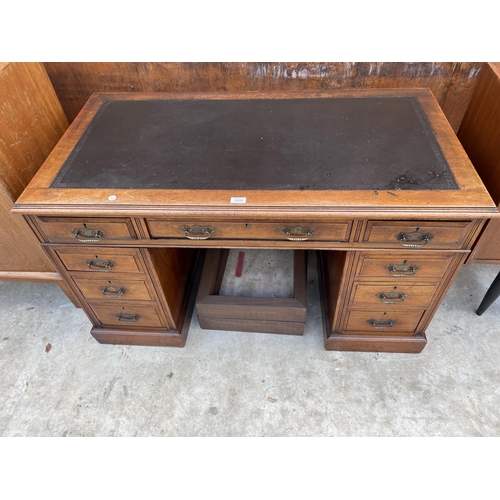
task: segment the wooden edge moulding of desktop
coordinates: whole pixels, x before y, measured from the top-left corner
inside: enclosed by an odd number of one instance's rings
[[[198,288],[198,312],[202,326],[293,334],[302,334],[306,307],[303,257],[308,249],[318,252],[325,348],[334,350],[420,353],[426,343],[425,331],[486,221],[499,215],[497,209],[429,89],[376,89],[308,92],[172,93],[99,93],[92,96],[18,200],[13,212],[23,214],[66,283],[78,298],[93,325],[91,334],[102,343],[184,346]],[[263,300],[228,300],[217,295],[227,249],[256,249],[295,250],[295,298],[272,304]],[[266,330],[266,321],[272,321],[274,329]]]

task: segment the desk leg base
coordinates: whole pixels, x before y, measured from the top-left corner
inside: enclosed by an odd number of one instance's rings
[[[348,351],[381,352],[396,353],[420,353],[426,345],[427,341],[425,334],[421,336],[407,337],[409,336],[377,336],[357,335],[335,334],[328,337],[325,341],[325,350]]]
[[[183,347],[186,342],[186,338],[176,332],[162,332],[142,331],[138,330],[134,331],[114,330],[110,328],[93,328],[90,332],[93,337],[101,344],[137,345],[152,346]]]
[[[183,335],[176,332],[140,331],[136,330],[132,331],[93,327],[90,334],[101,344],[135,345],[142,346],[158,346],[181,347],[185,345],[187,333]]]

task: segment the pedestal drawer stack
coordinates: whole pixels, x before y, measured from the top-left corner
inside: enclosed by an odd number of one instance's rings
[[[79,292],[84,297],[88,312],[95,317],[96,326],[107,327],[128,327],[132,326],[140,328],[174,328],[169,323],[163,311],[150,276],[146,273],[146,266],[140,249],[126,248],[118,248],[110,249],[99,247],[71,248],[64,247],[60,248],[56,247],[54,251],[62,262]]]
[[[360,252],[357,263],[353,285],[351,289],[343,332],[383,332],[387,335],[411,335],[415,333],[421,318],[433,300],[435,294],[439,289],[442,280],[449,270],[454,254],[431,254],[420,252],[408,255],[410,252],[392,252],[387,254]]]
[[[197,251],[189,249],[156,249],[92,246],[58,245],[45,245],[60,269],[80,299],[83,308],[94,325],[91,333],[100,342],[111,342],[121,344],[184,346],[190,318],[189,301],[195,268]],[[165,276],[173,267],[176,271],[175,275]]]
[[[367,221],[361,243],[374,249],[344,252],[319,252],[325,320],[325,340],[327,349],[420,352],[426,343],[425,330],[454,276],[468,253],[466,250],[476,229],[472,221]]]

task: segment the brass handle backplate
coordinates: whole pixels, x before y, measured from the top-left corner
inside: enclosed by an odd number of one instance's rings
[[[84,262],[91,270],[99,272],[107,272],[111,271],[114,266],[116,265],[115,262],[114,262],[110,260],[106,261],[97,258],[94,260],[86,259]]]
[[[201,240],[208,239],[215,230],[213,227],[208,226],[202,227],[198,225],[190,226],[183,225],[179,229],[183,232],[185,237],[192,240]]]
[[[403,264],[396,265],[392,264],[387,266],[386,268],[390,273],[394,277],[406,277],[410,276],[415,275],[416,271],[421,268],[419,266],[414,264],[412,265],[408,265],[404,261]]]
[[[293,227],[283,227],[279,229],[285,236],[288,240],[293,241],[304,241],[308,240],[315,231],[314,229],[310,228],[303,228],[300,226]]]
[[[415,232],[411,233],[400,232],[393,236],[400,242],[402,246],[413,248],[419,248],[424,246],[435,236],[431,233],[424,233],[426,234],[419,233],[418,228]]]
[[[117,297],[121,297],[128,291],[125,287],[103,286],[99,287],[99,288],[104,296]]]
[[[379,298],[382,303],[387,304],[395,304],[403,302],[408,295],[408,294],[404,293],[390,292],[383,292],[376,294],[376,297]]]
[[[77,240],[83,243],[94,243],[98,242],[105,236],[105,232],[99,229],[88,229],[84,223],[84,229],[71,228],[71,232]]]
[[[136,314],[119,313],[114,315],[117,317],[119,321],[133,323],[137,322],[141,317],[140,315]]]
[[[369,319],[371,320],[367,320],[367,322],[372,328],[377,329],[381,329],[392,328],[395,323],[395,320],[381,320]]]

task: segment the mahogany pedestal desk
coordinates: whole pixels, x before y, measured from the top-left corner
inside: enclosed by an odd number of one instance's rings
[[[199,249],[213,248],[256,248],[318,251],[326,349],[397,352],[420,352],[426,344],[425,330],[487,219],[498,212],[429,89],[376,90],[285,93],[232,93],[178,94],[104,93],[93,95],[17,202],[13,211],[24,215],[64,279],[78,297],[93,326],[92,335],[102,343],[184,346],[192,310]]]

